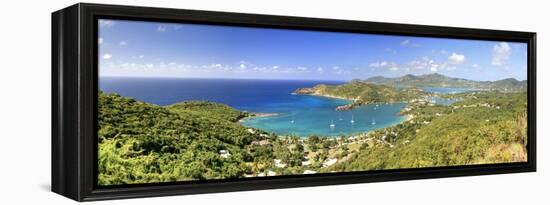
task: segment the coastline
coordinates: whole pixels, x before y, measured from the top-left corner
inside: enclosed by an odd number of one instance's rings
[[[337,96],[325,94],[313,93],[306,93],[292,92],[291,95],[307,95],[311,96],[322,97],[336,99],[344,100],[353,102],[356,99],[341,97],[342,96]]]
[[[248,119],[258,118],[262,118],[278,116],[280,114],[278,113],[272,113],[256,112],[250,112],[248,116],[241,119],[237,122],[242,122]]]
[[[336,112],[337,111],[344,111],[354,109],[354,108],[366,105],[375,104],[383,104],[404,103],[409,103],[406,101],[400,101],[380,102],[362,102],[360,101],[356,98],[347,98],[345,97],[326,94],[320,94],[316,92],[313,92],[301,91],[302,93],[301,94],[299,90],[298,92],[293,92],[290,94],[295,95],[306,95],[318,97],[322,97],[326,98],[344,100],[349,102],[347,104],[335,107]]]

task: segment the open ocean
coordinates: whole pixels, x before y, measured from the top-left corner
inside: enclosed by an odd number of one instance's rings
[[[311,87],[320,84],[329,84],[334,85],[346,83],[342,81],[307,81],[285,80],[215,79],[130,78],[100,77],[99,82],[99,89],[105,92],[115,92],[123,96],[130,97],[143,101],[159,105],[166,105],[189,100],[203,100],[226,104],[242,111],[269,113],[277,113],[278,115],[270,117],[249,119],[242,122],[244,126],[252,127],[275,133],[279,135],[293,135],[303,137],[314,135],[323,136],[332,136],[349,135],[395,125],[404,120],[405,116],[399,116],[398,112],[406,105],[401,103],[362,106],[351,110],[340,112],[334,110],[337,106],[346,104],[350,101],[322,97],[290,94],[298,88]]]

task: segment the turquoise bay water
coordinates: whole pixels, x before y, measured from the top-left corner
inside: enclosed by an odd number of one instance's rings
[[[279,115],[271,117],[250,118],[243,121],[243,125],[256,128],[275,133],[279,135],[290,135],[304,137],[313,135],[322,136],[347,136],[391,126],[401,122],[406,118],[403,116],[399,116],[398,112],[407,104],[401,103],[374,105],[367,105],[346,111],[334,111],[335,106],[346,104],[346,101],[312,96],[299,96],[301,103],[295,105],[291,107],[280,107],[270,111],[277,111]]]
[[[306,81],[284,80],[202,79],[130,78],[117,78],[101,77],[99,81],[99,88],[106,93],[115,92],[123,96],[130,97],[143,101],[163,106],[190,100],[202,100],[226,104],[242,111],[269,113],[277,113],[277,116],[247,119],[241,122],[244,126],[256,128],[282,135],[291,135],[306,137],[311,135],[330,136],[350,135],[356,133],[369,131],[394,125],[405,119],[397,113],[406,105],[401,103],[362,106],[348,111],[338,112],[334,110],[337,106],[349,103],[349,101],[322,97],[302,95],[292,95],[291,93],[298,88],[311,87],[320,84],[336,85],[346,83],[342,81]],[[353,116],[354,123],[350,123]]]

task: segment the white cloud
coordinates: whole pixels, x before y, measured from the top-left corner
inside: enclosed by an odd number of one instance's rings
[[[415,43],[408,39],[402,41],[401,40],[400,45],[406,47],[411,47],[415,48],[416,47],[420,47],[421,45],[417,43]]]
[[[394,71],[398,71],[399,69],[400,68],[396,65],[393,65],[389,67],[389,70]]]
[[[144,55],[140,55],[140,56],[137,57],[141,59],[145,58],[145,56]]]
[[[235,72],[241,72],[238,70],[232,70],[232,67],[226,65],[215,63],[204,65],[191,65],[175,62],[163,62],[151,63],[153,62],[145,63],[134,63],[115,61],[111,60],[102,62],[102,67],[100,75],[111,76],[162,76],[166,77],[183,76],[181,77],[192,76],[202,77],[211,75],[212,72],[226,72],[230,73]]]
[[[492,53],[492,62],[491,60],[492,65],[496,65],[499,66],[504,65],[507,60],[509,59],[511,52],[511,48],[508,43],[504,42],[501,42],[501,43],[494,45]]]
[[[119,44],[121,46],[126,46],[128,43],[125,41],[120,41]]]
[[[421,70],[429,69],[433,71],[434,70],[436,70],[441,66],[433,60],[426,56],[425,56],[420,59],[416,60],[414,60],[408,63],[407,66],[412,69]]]
[[[472,64],[473,69],[474,68],[478,68],[479,66],[479,64]]]
[[[193,77],[201,77],[210,76],[214,73],[221,73],[225,76],[237,75],[242,76],[241,73],[246,73],[245,75],[256,73],[255,75],[267,77],[270,76],[290,74],[295,74],[302,75],[314,72],[320,74],[318,75],[329,73],[333,75],[347,75],[351,74],[350,72],[337,66],[328,68],[330,69],[320,67],[310,68],[305,66],[289,67],[279,67],[278,65],[262,66],[256,66],[249,62],[244,61],[234,65],[215,63],[199,65],[192,65],[175,62],[144,62],[140,63],[136,62],[122,62],[118,60],[112,60],[108,61],[103,61],[101,65],[102,67],[100,75],[107,76],[170,76]],[[239,68],[242,63],[247,67],[244,71]]]
[[[381,61],[383,62],[379,62],[371,63],[369,66],[371,67],[378,68],[387,66],[389,64],[385,61]]]
[[[99,39],[98,37],[98,42],[99,44],[103,44],[104,39],[100,37]]]
[[[99,20],[99,26],[104,28],[107,27],[111,27],[115,25],[116,23],[112,20]]]
[[[428,61],[424,60],[414,60],[412,61],[407,64],[408,66],[409,67],[414,69],[421,70],[426,69],[428,66]]]
[[[443,49],[444,50],[440,50],[440,53],[443,55],[447,55],[448,53],[448,51]]]
[[[112,54],[107,53],[103,55],[103,59],[109,60],[110,59],[113,57]]]
[[[160,25],[157,27],[157,31],[160,32],[166,32],[168,28],[167,27],[163,25]]]
[[[410,61],[404,69],[406,70],[410,70],[412,69],[422,71],[426,71],[437,72],[443,70],[453,70],[457,68],[455,66],[451,66],[450,67],[449,62],[438,62],[428,57],[422,57],[421,59]]]
[[[394,62],[380,61],[382,62],[377,62],[369,64],[369,67],[374,68],[380,68],[387,69],[391,71],[395,71],[400,70],[400,65]]]
[[[160,24],[159,26],[158,24],[156,31],[159,32],[164,32],[175,31],[179,30],[184,27],[183,26],[178,24]]]
[[[246,69],[246,65],[243,63],[242,62],[239,66],[240,69],[242,70]]]
[[[449,62],[452,64],[460,64],[464,62],[465,60],[465,56],[462,54],[458,54],[453,52],[448,58]]]

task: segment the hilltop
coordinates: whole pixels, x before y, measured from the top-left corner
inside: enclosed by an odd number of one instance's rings
[[[527,81],[518,81],[517,79],[511,78],[495,81],[477,81],[460,78],[449,77],[438,73],[433,74],[419,75],[413,75],[409,74],[401,77],[391,78],[381,76],[377,76],[366,79],[364,82],[395,87],[414,87],[418,88],[427,87],[442,87],[465,88],[484,89],[506,91],[524,91],[527,87]]]
[[[311,95],[329,97],[350,100],[352,103],[340,109],[350,109],[357,105],[373,103],[390,103],[403,102],[423,96],[424,94],[421,90],[415,89],[406,89],[396,88],[385,85],[379,85],[371,83],[367,83],[355,80],[345,84],[339,85],[327,85],[323,84],[317,85],[311,88],[300,88],[295,91],[296,94]]]
[[[99,184],[104,185],[190,180],[240,177],[248,170],[244,160],[248,154],[246,147],[255,140],[261,140],[258,134],[252,133],[235,121],[246,114],[225,105],[207,102],[195,101],[180,103],[165,107],[147,103],[124,97],[117,94],[107,94],[100,92],[98,97],[99,103],[98,115],[99,129],[98,134],[99,152],[98,156],[99,174]],[[220,157],[220,152],[229,153],[231,157]]]

